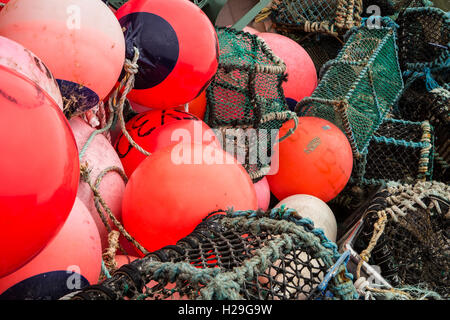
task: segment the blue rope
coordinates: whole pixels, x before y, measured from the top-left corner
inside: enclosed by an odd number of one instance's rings
[[[101,269],[104,274],[108,279],[112,277],[111,276],[107,268],[106,267],[106,266],[103,259],[102,260]]]

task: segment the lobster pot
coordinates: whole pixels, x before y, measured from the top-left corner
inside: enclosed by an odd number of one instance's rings
[[[380,15],[385,16],[398,16],[399,12],[409,7],[418,7],[431,6],[434,4],[430,1],[426,0],[363,0],[364,13],[363,16],[369,16],[376,13],[372,12],[368,12],[367,10],[369,7],[374,5],[380,7]]]
[[[434,129],[435,139],[435,151],[433,175],[433,179],[444,182],[450,182],[448,169],[450,161],[450,136],[449,132],[450,120],[449,105],[450,107],[450,93],[447,87],[438,87],[429,91],[426,87],[426,83],[424,78],[419,78],[414,81],[405,91],[399,102],[395,112],[396,117],[410,121],[423,121],[428,120]]]
[[[413,73],[425,74],[430,78],[432,71],[435,79],[440,85],[450,82],[450,66],[449,62],[450,48],[450,16],[444,11],[438,8],[430,7],[421,7],[417,8],[407,8],[397,21],[400,27],[398,32],[399,56],[402,68],[408,76],[417,76]]]
[[[227,152],[234,155],[247,171],[254,182],[260,181],[269,171],[273,145],[276,141],[278,131],[285,121],[296,117],[295,113],[289,111],[282,88],[282,83],[286,76],[286,66],[280,58],[276,57],[262,39],[252,34],[229,28],[217,28],[220,51],[218,71],[207,89],[207,106],[204,120],[210,127],[215,129],[216,134]]]
[[[432,128],[428,121],[420,122],[411,122],[403,120],[387,119],[375,133],[369,144],[367,152],[362,158],[356,161],[356,167],[352,177],[358,185],[382,185],[390,181],[405,182],[412,183],[418,181],[423,181],[431,179],[433,159],[433,135]]]
[[[285,211],[279,209],[268,212],[252,211],[243,211],[216,212],[205,219],[191,234],[174,245],[163,248],[120,268],[108,279],[98,285],[85,288],[70,298],[75,299],[157,299],[248,300],[319,299],[354,299],[358,297],[352,282],[352,277],[346,270],[345,263],[337,264],[341,257],[337,250],[337,246],[326,238],[321,230],[315,229],[310,219],[300,218],[294,210]],[[340,276],[332,274],[329,281],[326,275],[332,266]]]
[[[388,18],[382,18],[383,26],[379,28],[370,28],[365,25],[348,33],[346,44],[335,59],[325,64],[321,71],[323,75],[319,84],[312,96],[304,99],[297,105],[296,110],[301,116],[311,116],[323,118],[333,123],[343,130],[350,142],[355,158],[361,157],[367,150],[370,140],[391,108],[398,101],[403,89],[403,82],[397,58],[396,35],[395,24]]]
[[[417,288],[416,293],[423,293],[429,291],[435,292],[445,299],[449,299],[448,271],[450,267],[450,262],[448,255],[450,248],[450,240],[448,236],[448,214],[450,207],[450,187],[444,183],[434,182],[419,182],[414,185],[391,183],[377,195],[364,214],[362,226],[358,235],[353,240],[355,249],[359,252],[366,250],[370,251],[369,265],[378,266],[383,278],[394,288]],[[369,247],[371,240],[373,245]]]
[[[306,32],[314,32],[326,33],[336,35],[343,34],[350,29],[361,24],[362,4],[362,0],[274,0],[272,3],[271,17],[276,27],[286,28],[294,30],[300,30]]]

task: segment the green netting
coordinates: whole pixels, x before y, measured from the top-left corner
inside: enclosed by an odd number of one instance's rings
[[[434,150],[433,145],[433,135],[432,128],[428,121],[420,122],[413,122],[402,120],[386,119],[376,132],[370,141],[367,152],[361,158],[357,160],[352,176],[352,182],[361,185],[383,185],[390,181],[410,183],[421,181],[430,180],[432,175]]]
[[[373,134],[381,124],[385,116],[389,112],[400,96],[403,89],[403,82],[398,63],[396,41],[396,27],[389,18],[382,18],[383,25],[379,28],[370,28],[365,25],[351,30],[347,36],[346,44],[335,59],[325,64],[321,71],[321,81],[311,97],[305,98],[297,105],[296,110],[301,116],[313,116],[323,118],[335,124],[345,132],[351,144],[354,155],[357,158],[366,153],[369,142]]]
[[[346,270],[345,256],[338,253],[336,244],[328,240],[321,229],[315,229],[311,220],[302,218],[292,209],[279,208],[267,212],[257,211],[217,211],[208,216],[191,234],[172,245],[163,248],[116,270],[110,278],[97,285],[87,287],[64,298],[93,300],[100,299],[139,299],[242,300],[329,299],[358,299],[351,275]]]
[[[276,26],[293,29],[301,30],[307,32],[318,32],[334,34],[343,34],[348,30],[355,26],[359,26],[361,22],[362,4],[362,0],[274,0],[272,4],[271,13],[272,20]]]
[[[434,129],[435,137],[435,150],[436,148],[435,163],[433,173],[433,179],[438,181],[449,182],[450,180],[449,176],[450,172],[449,168],[450,160],[450,135],[449,131],[450,125],[450,91],[443,87],[439,87],[429,91],[426,86],[426,79],[423,77],[415,80],[405,91],[402,96],[394,113],[395,116],[408,121],[423,121],[428,120]]]
[[[364,9],[363,16],[369,16],[374,13],[366,10],[371,6],[377,6],[380,10],[380,15],[385,16],[391,16],[395,19],[399,13],[409,7],[418,7],[431,6],[434,4],[430,1],[426,0],[363,0],[363,5]]]
[[[397,288],[414,286],[422,289],[421,292],[429,295],[434,291],[433,297],[448,299],[450,295],[449,277],[450,263],[449,255],[450,243],[448,228],[448,214],[450,207],[450,189],[448,185],[436,182],[419,182],[415,184],[401,184],[391,183],[383,190],[379,192],[363,215],[361,229],[353,240],[355,250],[365,257],[367,262],[373,266],[378,266],[383,277],[392,287]]]
[[[237,156],[253,180],[257,181],[267,174],[270,168],[270,161],[277,132],[284,122],[290,119],[297,120],[296,114],[288,110],[281,83],[286,79],[286,66],[280,58],[276,57],[262,39],[254,35],[229,28],[217,28],[220,51],[218,71],[207,89],[207,107],[204,120],[210,127],[214,128],[225,149],[230,153]],[[292,133],[292,129],[288,134]]]
[[[404,76],[413,80],[417,77],[426,75],[427,79],[427,86],[431,89],[450,81],[450,14],[438,8],[430,7],[422,7],[418,8],[409,8],[405,10],[403,14],[399,16],[397,22],[400,26],[398,31],[399,57],[402,68],[405,72]]]

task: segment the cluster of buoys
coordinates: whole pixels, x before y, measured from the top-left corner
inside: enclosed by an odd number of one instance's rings
[[[102,254],[110,245],[108,233],[119,228],[112,219],[117,220],[137,243],[150,252],[175,243],[190,233],[209,214],[221,209],[250,210],[268,210],[274,197],[283,205],[296,209],[301,216],[312,218],[331,240],[336,240],[336,220],[325,202],[334,198],[346,185],[352,170],[352,153],[347,138],[336,126],[323,119],[302,117],[294,134],[277,144],[272,166],[278,168],[255,184],[240,163],[222,148],[222,140],[203,120],[207,111],[206,89],[218,69],[218,40],[213,24],[197,6],[186,0],[130,0],[114,13],[102,0],[9,0],[0,12],[0,178],[0,222],[0,299],[55,299],[89,284],[96,284],[101,272]],[[247,26],[246,31],[260,36],[287,65],[288,80],[282,85],[290,107],[311,93],[317,85],[317,75],[310,57],[297,43],[281,35],[259,32]],[[134,86],[127,97],[137,114],[125,123],[126,134],[120,128],[111,139],[95,130],[82,115],[68,119],[64,114],[65,105],[72,100],[85,112],[108,99],[128,72],[135,72]],[[144,255],[121,234],[120,245],[130,256],[117,253],[116,263],[120,266]],[[94,186],[114,216],[110,217],[93,191]],[[283,136],[293,125],[291,120],[280,129],[279,136]],[[133,70],[131,63],[136,56],[138,69]]]

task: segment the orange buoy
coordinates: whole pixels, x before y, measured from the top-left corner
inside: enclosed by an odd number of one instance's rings
[[[204,12],[192,2],[183,0],[130,0],[121,7],[116,13],[117,18],[124,29],[127,50],[126,55],[128,59],[132,60],[134,56],[134,47],[138,48],[140,53],[138,62],[139,68],[133,89],[128,96],[129,100],[154,109],[164,109],[186,104],[194,99],[207,87],[217,70],[218,64],[218,42],[216,33],[213,25]]]
[[[93,219],[81,200],[77,198],[65,224],[53,240],[35,257],[23,267],[11,274],[0,279],[0,300],[53,300],[58,299],[71,292],[78,290],[87,285],[97,283],[100,275],[102,254],[101,245],[99,234]]]
[[[316,68],[310,56],[298,43],[287,37],[279,34],[263,32],[257,35],[266,42],[275,54],[285,62],[287,69],[286,71],[288,76],[287,81],[283,83],[283,89],[289,108],[293,110],[298,102],[302,100],[303,98],[311,95],[317,86],[318,82]]]
[[[41,58],[53,74],[60,82],[61,89],[64,89],[63,96],[70,98],[70,94],[76,94],[79,103],[87,103],[83,107],[90,108],[105,98],[115,85],[121,73],[125,57],[125,41],[120,25],[111,10],[100,0],[12,0],[5,9],[0,12],[0,34],[13,40],[25,46]]]
[[[256,193],[258,201],[258,208],[263,210],[267,210],[269,208],[270,202],[270,198],[271,194],[269,185],[266,176],[262,179],[253,185],[254,186]]]
[[[43,63],[26,49],[1,36],[0,41],[0,173],[0,219],[1,223],[0,244],[0,278],[18,269],[40,252],[56,234],[63,225],[69,214],[75,200],[79,178],[79,163],[75,140],[65,117],[57,103],[62,99],[55,89],[52,74],[47,75]],[[18,64],[32,60],[33,65],[26,67]]]
[[[192,114],[177,110],[152,110],[138,115],[129,121],[126,126],[128,132],[134,141],[142,148],[150,153],[154,153],[157,150],[179,142],[192,142],[208,144],[213,144],[220,148],[219,143],[212,129],[199,119]],[[126,136],[122,134],[118,138],[115,148],[121,160],[126,173],[129,177],[143,160],[147,157],[130,144]]]
[[[317,197],[323,201],[327,202],[335,197],[343,190],[351,175],[353,164],[353,158],[350,143],[342,131],[329,121],[320,118],[310,117],[299,117],[298,129],[290,136],[277,145],[278,152],[275,153],[272,159],[272,166],[279,169],[276,173],[267,176],[271,191],[279,200],[295,194],[307,194]],[[279,132],[279,136],[284,136],[288,130],[294,126],[292,119],[283,125]]]
[[[181,143],[158,150],[142,162],[130,178],[125,191],[123,203],[122,217],[126,230],[142,245],[149,251],[155,251],[166,245],[174,245],[177,241],[191,233],[198,224],[211,212],[221,209],[233,208],[237,210],[257,210],[256,194],[251,180],[248,174],[235,158],[218,148],[199,144]]]
[[[116,167],[123,170],[122,164],[113,147],[103,134],[97,134],[84,152],[81,162],[82,164],[86,163],[91,171],[90,175],[92,184],[96,185],[96,180],[101,172],[106,169],[112,167]],[[117,172],[113,171],[106,174],[102,180],[98,188],[103,199],[111,210],[115,217],[120,221],[121,217],[123,194],[125,190],[125,183],[122,177]],[[97,210],[95,205],[93,192],[88,184],[80,180],[77,196],[84,204],[91,214],[99,230],[103,250],[108,247],[108,231],[103,222]],[[69,122],[75,137],[78,149],[81,152],[88,139],[95,129],[88,125],[85,121],[78,117],[74,117]],[[108,218],[106,212],[102,210],[110,226],[116,229],[110,218]]]
[[[203,120],[205,115],[207,103],[206,93],[206,89],[196,98],[192,101],[188,103],[188,112],[194,115],[200,119]]]

